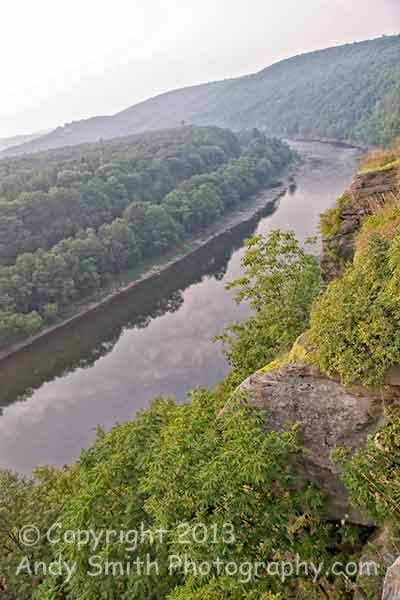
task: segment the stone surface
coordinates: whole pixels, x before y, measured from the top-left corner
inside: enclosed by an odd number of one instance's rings
[[[382,600],[400,600],[400,556],[396,561],[388,570],[385,579],[383,589]]]
[[[298,361],[265,373],[259,372],[249,377],[240,387],[246,394],[251,404],[265,411],[267,430],[279,430],[288,424],[300,423],[301,429],[301,436],[303,444],[308,451],[297,466],[300,481],[310,481],[325,491],[328,497],[327,510],[327,518],[338,519],[348,518],[352,522],[368,525],[372,524],[369,520],[349,508],[347,492],[339,477],[340,469],[330,460],[330,453],[336,447],[344,446],[354,449],[360,448],[365,442],[368,435],[375,432],[383,421],[383,405],[379,395],[368,394],[362,390],[350,392],[339,383],[320,374],[313,368]],[[224,410],[229,410],[229,405]]]
[[[322,241],[322,248],[321,265],[323,278],[326,283],[340,276],[343,272],[344,266],[353,258],[355,237],[361,226],[362,220],[367,216],[372,214],[389,199],[393,197],[399,199],[400,187],[399,168],[394,168],[389,170],[373,172],[356,176],[346,193],[348,200],[342,208],[339,229],[336,235]]]
[[[354,595],[354,600],[363,600],[371,598],[381,599],[383,590],[384,579],[384,575],[396,559],[399,551],[397,541],[397,537],[389,523],[382,529],[378,529],[369,539],[365,546],[359,562],[359,573],[357,580],[356,591]]]
[[[400,386],[400,366],[398,365],[392,365],[388,370],[386,374],[385,381],[386,384],[392,386]]]

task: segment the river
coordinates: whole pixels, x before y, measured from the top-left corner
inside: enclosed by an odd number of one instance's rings
[[[0,366],[0,467],[30,473],[33,468],[47,464],[59,466],[76,460],[81,449],[93,441],[97,424],[107,430],[114,424],[131,418],[138,409],[147,407],[153,397],[161,394],[174,396],[180,401],[184,401],[188,391],[197,386],[213,387],[229,371],[220,346],[211,341],[227,325],[248,315],[248,306],[235,304],[232,291],[225,290],[225,284],[240,275],[244,240],[254,232],[265,234],[275,228],[294,229],[300,240],[317,233],[319,214],[332,204],[350,183],[360,156],[360,150],[315,142],[293,142],[293,146],[305,156],[305,163],[296,177],[296,183],[281,198],[271,202],[276,193],[270,190],[265,195],[267,205],[263,214],[212,241],[186,260],[147,282],[129,294],[82,320],[6,360]]]

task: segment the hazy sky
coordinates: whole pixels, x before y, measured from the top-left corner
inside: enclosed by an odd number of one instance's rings
[[[0,43],[1,68],[0,137],[52,127],[73,120],[101,114],[112,114],[152,95],[177,87],[254,72],[280,59],[300,53],[341,43],[400,32],[400,0],[45,0],[5,0],[3,4]]]

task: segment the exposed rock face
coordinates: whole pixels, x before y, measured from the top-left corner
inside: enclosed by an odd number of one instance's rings
[[[385,580],[384,585],[382,600],[400,600],[400,556],[395,563],[388,569]]]
[[[360,448],[365,442],[368,435],[375,432],[383,421],[383,407],[381,397],[360,389],[351,393],[339,383],[320,374],[313,368],[297,360],[278,369],[257,373],[249,377],[241,386],[241,390],[245,391],[251,404],[266,412],[266,428],[270,430],[279,430],[288,424],[300,423],[302,443],[309,452],[298,465],[299,480],[312,482],[325,491],[328,497],[327,508],[327,518],[342,519],[348,515],[351,522],[367,525],[373,524],[367,518],[350,510],[348,502],[348,495],[339,476],[340,470],[330,459],[331,450],[339,446],[344,446],[354,449]]]
[[[345,264],[353,259],[355,236],[361,226],[362,220],[367,216],[372,214],[389,199],[393,196],[398,197],[400,190],[399,168],[394,168],[384,171],[377,171],[357,176],[346,193],[348,199],[343,205],[340,216],[340,222],[337,233],[332,237],[323,240],[323,247],[321,261],[324,282],[328,282],[335,278],[340,277],[343,272]]]
[[[382,530],[378,530],[369,538],[359,562],[360,568],[357,580],[357,590],[354,596],[354,600],[364,600],[367,598],[381,599],[383,590],[384,580],[383,574],[390,568],[398,554],[398,548],[396,542],[396,536],[391,526],[388,523]]]

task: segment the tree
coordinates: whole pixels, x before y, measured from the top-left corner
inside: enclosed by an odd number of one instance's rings
[[[239,288],[235,298],[238,303],[244,301],[248,302],[254,314],[246,321],[234,324],[226,329],[224,333],[216,338],[225,345],[225,354],[239,381],[265,365],[281,352],[289,350],[295,340],[308,326],[311,306],[319,291],[319,266],[317,258],[305,250],[296,239],[292,231],[275,230],[266,237],[254,236],[246,242],[246,252],[242,262],[245,273],[243,277],[228,284],[228,289]]]
[[[105,273],[118,273],[136,264],[140,259],[139,247],[134,234],[126,221],[122,219],[118,219],[107,225],[103,225],[99,231],[99,237],[103,250],[105,262],[104,269]]]
[[[150,205],[146,206],[144,228],[144,245],[143,252],[145,256],[150,256],[159,254],[177,244],[182,238],[182,230],[178,223],[174,220],[162,206]]]
[[[21,220],[13,216],[9,217],[0,217],[0,255],[3,259],[4,264],[9,264],[14,261],[19,252],[23,252],[27,247],[28,235]]]

